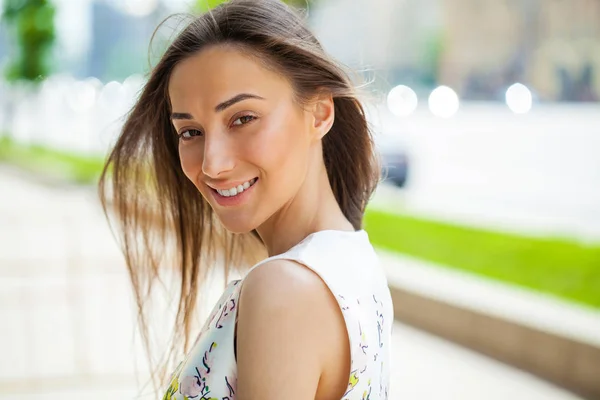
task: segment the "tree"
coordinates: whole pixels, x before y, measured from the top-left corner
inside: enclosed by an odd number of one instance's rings
[[[6,24],[12,42],[16,44],[13,57],[9,60],[6,76],[9,81],[17,81],[22,80],[37,83],[49,75],[51,70],[49,57],[55,41],[55,31],[54,26],[55,6],[48,0],[4,0],[4,7],[2,13],[2,21]]]

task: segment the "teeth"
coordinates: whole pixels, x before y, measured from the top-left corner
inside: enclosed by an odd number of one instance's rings
[[[245,190],[247,189],[255,183],[257,178],[255,178],[251,180],[230,189],[220,190],[217,189],[217,192],[221,195],[225,197],[230,197],[235,196],[241,193]]]

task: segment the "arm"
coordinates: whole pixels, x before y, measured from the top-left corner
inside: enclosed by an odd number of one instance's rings
[[[285,260],[274,260],[252,271],[245,280],[240,297],[237,332],[237,357],[238,373],[237,396],[238,400],[269,399],[309,400],[315,399],[317,392],[330,393],[332,388],[341,397],[345,388],[350,364],[347,333],[340,309],[326,284],[311,270],[294,262]],[[340,371],[336,375],[343,379],[330,379],[331,371]]]

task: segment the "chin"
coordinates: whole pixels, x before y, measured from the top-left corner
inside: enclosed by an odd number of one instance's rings
[[[232,233],[238,234],[242,234],[251,232],[257,228],[258,224],[254,223],[249,219],[241,218],[238,216],[233,215],[229,216],[222,216],[217,213],[216,215],[223,226],[226,230]]]

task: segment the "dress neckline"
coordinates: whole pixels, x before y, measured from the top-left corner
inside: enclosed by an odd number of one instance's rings
[[[338,235],[344,237],[366,237],[367,233],[364,229],[349,231],[330,229],[326,229],[324,230],[316,231],[309,234],[306,237],[286,251],[282,253],[270,256],[260,261],[254,265],[246,272],[245,276],[251,271],[257,267],[267,262],[272,260],[281,258],[285,258],[286,255],[295,251],[302,246],[307,245],[310,241],[319,236],[334,235]]]
[[[337,230],[333,229],[326,229],[324,230],[316,231],[309,234],[303,239],[286,251],[282,253],[268,257],[264,260],[261,263],[274,258],[280,257],[290,252],[307,243],[314,238],[318,236],[329,235],[352,236],[361,236],[366,235],[366,231],[362,229],[353,231]]]

